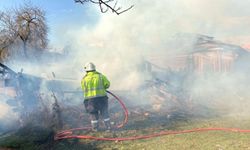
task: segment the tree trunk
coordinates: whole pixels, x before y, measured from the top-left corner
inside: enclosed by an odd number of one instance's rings
[[[28,58],[27,47],[27,41],[23,41],[23,49],[24,55],[27,59]]]

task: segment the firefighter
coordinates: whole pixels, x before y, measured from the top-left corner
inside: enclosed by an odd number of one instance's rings
[[[110,131],[111,128],[109,115],[108,108],[108,99],[106,91],[107,88],[109,88],[110,84],[109,80],[102,74],[96,71],[96,66],[92,63],[90,62],[85,64],[84,69],[86,71],[86,75],[83,78],[81,82],[81,86],[84,94],[84,104],[86,111],[90,114],[92,129],[94,131],[98,131],[99,127],[99,121],[98,123],[99,117],[99,113],[102,118],[104,122],[107,131]]]

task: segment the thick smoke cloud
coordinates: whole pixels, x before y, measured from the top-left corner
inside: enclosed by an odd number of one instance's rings
[[[12,107],[7,104],[6,101],[6,100],[10,99],[8,97],[1,95],[0,96],[1,101],[0,104],[0,133],[7,130],[12,129],[16,123],[16,122],[18,118],[18,114],[14,112],[13,113]]]
[[[250,1],[222,0],[218,1],[214,0],[199,1],[199,0],[184,1],[180,0],[172,1],[145,1],[141,0],[134,2],[130,2],[136,6],[131,10],[119,16],[117,16],[111,13],[101,14],[98,23],[92,26],[84,26],[74,29],[70,28],[62,33],[66,36],[60,37],[61,43],[66,43],[72,45],[71,52],[75,53],[74,61],[76,66],[80,68],[88,61],[92,61],[96,64],[98,69],[108,75],[113,82],[112,88],[119,89],[130,89],[136,82],[140,83],[141,74],[136,71],[136,65],[146,57],[150,57],[158,53],[164,55],[166,60],[170,57],[168,53],[175,54],[176,50],[169,46],[169,40],[177,33],[198,33],[216,37],[218,39],[227,42],[244,45],[250,38],[245,33],[250,30],[249,25],[249,10],[247,7]],[[178,46],[181,43],[173,43]],[[126,5],[130,4],[123,1]],[[129,83],[134,79],[131,85]]]
[[[71,28],[64,39],[66,43],[70,43],[74,48],[72,49],[78,57],[74,57],[77,65],[81,66],[87,61],[92,61],[96,63],[98,69],[109,77],[112,82],[112,89],[117,90],[131,90],[136,89],[143,84],[148,75],[143,72],[138,71],[138,67],[143,59],[149,59],[157,54],[165,57],[159,57],[160,61],[166,62],[179,52],[172,47],[183,45],[183,52],[192,46],[192,39],[180,43],[171,41],[172,37],[178,33],[197,33],[212,36],[221,41],[244,46],[250,39],[247,31],[249,31],[250,17],[248,8],[250,1],[222,0],[212,0],[201,1],[197,0],[185,1],[180,0],[172,1],[144,1],[142,0],[134,2],[135,8],[119,16],[109,13],[101,15],[98,23],[91,27],[83,27],[75,30]],[[190,91],[193,97],[200,100],[199,102],[206,106],[212,106],[219,103],[230,111],[237,110],[242,106],[233,100],[238,99],[238,92],[245,96],[245,100],[248,96],[245,90],[237,91],[237,84],[242,83],[246,83],[246,78],[244,74],[235,74],[230,76],[210,77],[207,79],[197,79]],[[241,89],[246,89],[248,85],[244,84]],[[215,98],[208,97],[214,94]],[[215,82],[220,79],[222,82]],[[224,104],[226,100],[228,105]]]
[[[90,61],[96,64],[97,70],[105,74],[111,81],[111,90],[116,90],[133,91],[139,89],[150,77],[149,73],[141,71],[140,67],[143,62],[158,55],[163,68],[167,65],[163,63],[169,61],[176,54],[181,53],[173,48],[181,45],[183,52],[192,46],[192,39],[180,43],[173,40],[174,36],[179,33],[195,33],[213,36],[222,41],[240,45],[246,45],[250,39],[250,36],[245,33],[250,33],[250,10],[248,7],[250,4],[250,0],[239,1],[237,0],[174,0],[166,0],[148,1],[142,0],[127,2],[124,1],[125,7],[134,4],[134,8],[123,14],[118,16],[112,13],[100,14],[98,22],[92,25],[78,26],[68,23],[66,27],[62,25],[53,27],[57,34],[53,35],[56,39],[57,43],[51,43],[51,46],[67,49],[69,55],[68,59],[64,58],[59,62],[48,65],[36,67],[20,63],[16,66],[10,67],[19,72],[21,65],[26,73],[53,80],[51,73],[54,72],[57,78],[69,78],[74,79],[74,86],[79,88],[81,79],[84,74],[83,67],[85,63]],[[245,90],[248,86],[240,84],[241,90],[236,90],[238,83],[246,83],[246,76],[243,74],[236,75],[217,77],[212,76],[195,80],[190,89],[190,93],[197,102],[209,106],[220,103],[223,106],[230,110],[234,109],[238,111],[242,104],[249,96]],[[240,99],[242,103],[235,102],[234,99]],[[219,79],[223,79],[221,82],[215,82]],[[224,105],[226,100],[228,105]]]

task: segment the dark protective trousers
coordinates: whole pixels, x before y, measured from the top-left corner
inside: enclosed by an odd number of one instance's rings
[[[85,110],[86,108],[87,113],[89,113],[91,117],[91,123],[93,127],[94,128],[98,128],[98,127],[99,113],[100,115],[104,121],[104,122],[107,128],[110,128],[109,125],[106,125],[106,123],[109,124],[109,120],[108,103],[108,97],[106,96],[102,96],[104,97],[99,97],[95,98],[87,99],[84,100]]]

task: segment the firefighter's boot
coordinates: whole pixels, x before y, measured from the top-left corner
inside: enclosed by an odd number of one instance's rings
[[[99,128],[98,120],[93,120],[91,121],[92,131],[96,132],[100,129]]]
[[[108,119],[104,119],[104,123],[106,128],[106,131],[109,132],[111,131],[111,127],[110,118],[106,118]]]

